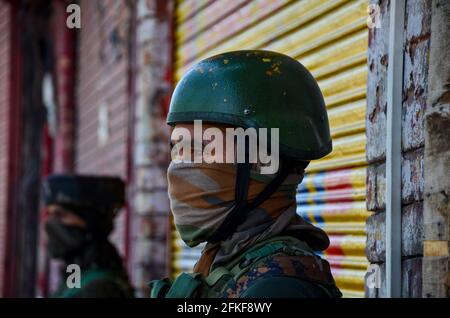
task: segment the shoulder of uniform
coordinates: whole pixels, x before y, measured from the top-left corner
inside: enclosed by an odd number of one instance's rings
[[[281,253],[277,253],[255,261],[244,274],[237,278],[232,287],[227,289],[227,297],[248,297],[242,295],[255,295],[260,293],[267,294],[268,296],[277,297],[271,293],[283,294],[288,293],[295,295],[295,291],[304,289],[300,287],[310,283],[320,283],[328,285],[334,285],[334,283],[328,263],[320,258],[312,256],[288,255]],[[270,286],[276,286],[276,289],[269,292]]]

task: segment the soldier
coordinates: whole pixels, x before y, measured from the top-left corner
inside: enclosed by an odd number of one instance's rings
[[[45,223],[45,228],[48,239],[47,246],[50,257],[64,261],[62,285],[52,297],[71,298],[101,298],[112,297],[117,298],[132,297],[133,293],[121,258],[115,248],[107,239],[113,228],[113,220],[117,213],[124,204],[124,184],[120,178],[68,175],[54,175],[49,177],[44,184],[44,198],[48,213]],[[80,267],[81,288],[68,288],[66,281],[70,273],[66,273],[66,269],[69,264],[74,264]]]
[[[257,50],[230,52],[211,57],[200,62],[184,75],[173,93],[167,123],[174,127],[171,141],[179,160],[171,162],[168,169],[168,190],[174,221],[182,239],[191,247],[203,242],[207,243],[192,273],[184,273],[174,280],[166,279],[150,282],[151,297],[221,297],[230,298],[253,297],[289,297],[310,298],[325,297],[336,298],[342,296],[333,279],[328,262],[314,253],[329,247],[329,239],[324,231],[307,222],[296,213],[296,190],[310,161],[331,153],[332,147],[327,114],[322,94],[312,75],[298,61],[279,53]],[[186,153],[178,152],[177,145],[185,139],[184,134],[195,132],[194,120],[204,121],[202,133],[213,126],[226,134],[229,127],[278,129],[280,166],[275,174],[262,174],[263,162],[251,163],[248,142],[246,146],[246,162],[227,163],[187,162],[182,160]],[[234,148],[226,146],[224,155]],[[208,145],[201,142],[203,152]]]

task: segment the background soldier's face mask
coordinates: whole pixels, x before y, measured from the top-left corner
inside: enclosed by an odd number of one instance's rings
[[[66,225],[54,218],[49,218],[45,224],[45,228],[48,238],[47,248],[49,253],[52,258],[66,259],[71,257],[81,250],[92,238],[88,231],[77,226]]]
[[[195,246],[202,242],[207,241],[212,236],[235,206],[235,190],[236,168],[233,164],[221,163],[177,163],[171,162],[168,169],[168,191],[175,224],[182,238],[188,246]],[[253,212],[249,213],[247,220],[238,230],[245,236],[250,236],[269,228],[282,213],[295,203],[295,195],[297,184],[302,180],[302,175],[295,175],[293,179],[287,180],[268,200],[263,203]],[[252,172],[249,183],[248,192],[248,201],[254,199],[268,184],[272,180],[273,176],[257,174]]]

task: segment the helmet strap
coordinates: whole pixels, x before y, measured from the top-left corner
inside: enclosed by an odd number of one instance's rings
[[[250,177],[250,173],[251,165],[248,161],[248,147],[246,143],[246,163],[237,163],[237,169],[235,185],[235,207],[227,216],[223,222],[208,241],[214,243],[225,240],[234,233],[238,225],[242,224],[246,219],[249,212],[255,209],[268,199],[279,187],[293,170],[294,169],[294,165],[292,161],[286,160],[282,162],[281,168],[275,177],[256,197],[252,202],[248,202],[248,189]]]

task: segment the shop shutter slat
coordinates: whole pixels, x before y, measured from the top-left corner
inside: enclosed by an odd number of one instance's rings
[[[176,14],[177,20],[178,23],[182,23],[183,21],[187,20],[192,17],[194,13],[200,13],[199,11],[203,8],[217,0],[185,0],[183,1],[177,1],[178,5]]]
[[[179,26],[176,31],[176,35],[177,45],[180,42],[184,42],[188,39],[194,36],[203,30],[204,30],[213,23],[215,23],[223,17],[229,16],[233,11],[249,2],[249,0],[234,0],[231,4],[226,1],[216,1],[204,9],[201,13],[196,15],[190,19],[186,21]]]

